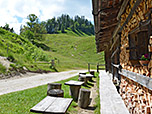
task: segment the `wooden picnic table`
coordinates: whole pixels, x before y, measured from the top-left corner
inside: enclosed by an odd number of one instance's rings
[[[67,98],[55,97],[48,96],[46,97],[32,108],[30,110],[31,112],[40,113],[47,114],[45,113],[50,114],[65,114],[67,111],[72,102],[72,99],[71,98]]]
[[[70,94],[75,101],[79,100],[78,99],[79,91],[81,87],[82,84],[84,84],[84,82],[71,80],[69,81],[64,83],[65,85],[69,85],[70,87]]]

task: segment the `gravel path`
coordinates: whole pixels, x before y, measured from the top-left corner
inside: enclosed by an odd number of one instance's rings
[[[62,80],[67,79],[74,76],[78,75],[79,72],[87,72],[87,70],[72,70],[70,71],[61,72],[55,73],[39,74],[27,74],[22,77],[0,80],[0,95],[6,94],[8,93],[22,90],[35,87],[42,85],[44,85],[48,83],[54,82]]]

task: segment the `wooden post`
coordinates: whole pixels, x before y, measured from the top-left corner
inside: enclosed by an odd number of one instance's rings
[[[53,68],[55,67],[55,63],[54,60],[51,60],[52,69]]]
[[[108,66],[108,55],[107,48],[104,52],[105,64],[105,69],[107,73],[109,71]]]
[[[148,25],[148,41],[149,41],[151,34],[152,36],[151,28],[152,30],[151,25],[151,18],[152,10],[149,15],[148,20],[150,20],[150,23]],[[149,52],[149,57],[151,60],[152,52]],[[149,69],[149,71],[150,73],[152,69]],[[151,77],[151,72],[150,75],[149,77]],[[150,43],[148,43],[148,44],[149,44]]]
[[[99,64],[97,64],[97,71],[99,74]]]
[[[78,86],[74,85],[71,85],[70,88],[70,94],[73,98],[74,101],[77,101],[78,99],[79,91],[81,87],[81,85],[76,85]]]
[[[78,101],[78,106],[82,108],[87,108],[90,102],[90,91],[86,89],[82,88],[81,87]]]
[[[117,64],[120,65],[120,59],[121,47],[121,32],[117,34],[119,34],[119,42],[118,47],[119,49],[117,57]],[[120,77],[119,70],[121,70],[117,68],[118,79],[120,82],[121,79],[121,75]]]
[[[112,69],[111,60],[111,52],[109,51],[108,59],[109,69],[109,73],[112,73]]]
[[[90,63],[88,63],[88,72],[90,72]]]

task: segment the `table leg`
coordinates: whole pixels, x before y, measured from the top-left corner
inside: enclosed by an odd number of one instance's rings
[[[78,86],[74,85],[71,85],[70,88],[70,94],[75,102],[76,101],[78,100],[79,92],[79,91],[81,87],[81,84],[80,86],[76,85]]]

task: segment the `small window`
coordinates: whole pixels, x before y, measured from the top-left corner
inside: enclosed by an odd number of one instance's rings
[[[139,31],[141,32],[130,34],[129,37],[129,48],[127,48],[131,51],[129,52],[130,56],[129,59],[132,60],[139,60],[141,57],[143,55],[147,53],[148,53],[148,32],[146,31]]]

